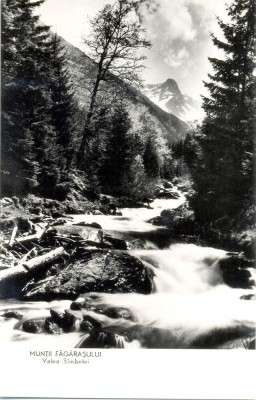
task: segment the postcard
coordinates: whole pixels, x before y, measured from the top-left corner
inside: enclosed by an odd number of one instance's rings
[[[112,0],[3,0],[1,7],[2,18],[1,167],[0,302],[0,394],[1,398],[184,399],[255,399],[255,383],[255,239],[254,140],[255,84],[255,2],[251,0]]]

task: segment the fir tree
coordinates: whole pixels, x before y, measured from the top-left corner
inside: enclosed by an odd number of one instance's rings
[[[219,20],[219,25],[223,31],[225,40],[221,41],[212,35],[213,42],[218,48],[223,50],[225,55],[224,59],[210,58],[214,73],[209,75],[211,81],[205,84],[211,94],[209,98],[204,97],[204,108],[206,115],[201,131],[195,135],[197,151],[197,166],[192,168],[195,183],[196,195],[193,203],[198,219],[209,223],[226,216],[232,219],[248,200],[253,198],[253,158],[254,126],[253,122],[255,107],[254,103],[255,79],[253,73],[255,66],[254,62],[255,40],[255,0],[235,0],[228,10],[229,22],[225,23]]]
[[[49,27],[39,24],[39,18],[34,12],[35,8],[41,5],[45,0],[32,2],[28,0],[4,0],[2,8],[2,25],[3,29],[2,42],[2,95],[3,101],[2,132],[2,167],[3,173],[7,178],[3,189],[9,194],[36,191],[46,196],[54,196],[54,191],[60,179],[61,171],[71,162],[71,134],[72,96],[65,67],[65,60],[63,52],[58,40],[50,34]]]
[[[147,140],[145,150],[143,156],[143,162],[145,169],[145,171],[149,177],[155,178],[159,176],[159,158],[156,150],[156,146],[154,141],[152,137],[150,135]]]
[[[67,62],[65,48],[61,43],[61,39],[55,34],[52,38],[51,45],[51,66],[50,71],[51,75],[50,84],[52,107],[52,122],[56,132],[57,145],[60,151],[62,169],[68,169],[72,166],[73,152],[74,118],[75,110],[74,97],[68,71],[67,70]]]
[[[128,132],[131,127],[131,122],[128,113],[122,105],[117,104],[115,108],[111,119],[109,132],[106,145],[106,158],[102,170],[102,181],[107,191],[111,191],[111,194],[121,194],[122,178],[129,162],[130,144],[129,145]]]

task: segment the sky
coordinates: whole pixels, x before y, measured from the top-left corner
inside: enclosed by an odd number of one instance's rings
[[[182,92],[198,99],[201,94],[206,94],[202,81],[207,79],[207,74],[210,70],[209,56],[217,56],[217,49],[213,46],[210,36],[211,31],[220,38],[221,34],[216,19],[216,15],[226,21],[226,4],[230,4],[232,0],[154,0],[157,4],[150,14],[145,6],[142,10],[143,19],[142,23],[145,30],[147,39],[151,41],[152,45],[151,50],[146,52],[147,59],[144,63],[146,67],[143,72],[142,77],[146,83],[161,83],[170,78],[176,80]],[[89,20],[108,3],[113,3],[115,0],[46,0],[38,11],[43,22],[51,26],[53,30],[72,44],[84,50],[82,37],[88,35],[90,28]]]

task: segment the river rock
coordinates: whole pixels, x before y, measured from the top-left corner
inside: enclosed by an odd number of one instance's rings
[[[163,222],[162,224],[162,218],[159,216],[155,217],[154,217],[149,220],[148,223],[150,223],[155,226],[162,226]]]
[[[21,320],[23,316],[19,312],[13,310],[7,311],[1,316],[8,319],[12,319],[12,318],[16,319]]]
[[[22,329],[26,332],[31,333],[41,333],[45,332],[45,318],[39,318],[37,319],[24,321],[22,325]]]
[[[139,346],[143,348],[154,349],[158,349],[185,348],[179,342],[179,338],[169,330],[156,328],[157,327],[150,327],[138,325],[135,325],[130,327],[124,328],[120,326],[110,326],[98,331],[93,330],[85,338],[81,340],[77,347],[88,348],[124,348],[126,343],[137,342],[137,347]]]
[[[195,221],[195,218],[193,210],[189,209],[186,203],[175,209],[169,209],[161,211],[161,216],[162,224],[170,229],[173,233],[178,234],[193,235],[197,233],[198,229],[197,225]]]
[[[114,333],[92,331],[89,336],[85,335],[87,336],[75,347],[84,348],[124,348],[124,337]]]
[[[133,316],[130,310],[125,308],[117,307],[110,307],[104,311],[104,315],[114,319],[118,319],[133,320]]]
[[[167,189],[172,189],[173,187],[173,186],[172,182],[168,181],[165,181],[163,184],[164,188]]]
[[[256,300],[256,295],[254,294],[246,294],[248,295],[244,295],[239,298],[242,300]]]
[[[245,345],[246,349],[251,350],[256,350],[256,338],[249,340],[246,342],[245,341]]]
[[[89,223],[84,222],[86,221],[82,221],[80,222],[71,224],[74,226],[79,226],[90,227],[98,229],[102,229],[101,225],[95,222]]]
[[[146,269],[141,261],[134,257],[128,254],[98,253],[91,254],[91,260],[80,260],[70,261],[61,271],[57,271],[57,274],[37,281],[33,280],[27,284],[23,290],[23,298],[29,300],[74,299],[83,293],[90,292],[126,293],[133,292],[147,294],[152,292],[152,280],[151,273]]]
[[[65,310],[64,313],[61,313],[51,309],[50,312],[52,319],[52,321],[58,325],[64,332],[71,332],[75,324],[76,318],[69,310]]]
[[[162,188],[164,189],[159,189],[158,193],[157,191],[157,196],[158,198],[171,199],[178,199],[180,197],[178,193],[177,192],[170,189],[168,189]]]
[[[219,261],[219,266],[222,273],[223,279],[225,283],[229,286],[233,288],[239,288],[250,289],[254,286],[254,282],[252,278],[251,273],[248,269],[253,267],[253,262],[244,258],[242,254],[237,255],[232,255]]]
[[[85,331],[85,332],[88,330],[94,329],[98,330],[102,328],[102,325],[100,321],[95,318],[94,318],[89,315],[84,315],[83,318],[83,320],[80,325],[80,330]]]
[[[53,318],[47,318],[46,317],[45,322],[43,327],[46,333],[55,334],[61,334],[63,333],[63,329],[55,322],[54,322]]]
[[[254,328],[248,326],[244,326],[238,325],[239,326],[225,327],[215,328],[205,333],[200,334],[197,338],[194,339],[190,345],[190,348],[205,349],[230,348],[234,347],[234,348],[238,347],[237,340],[241,348],[241,341],[242,343],[252,336],[255,332]]]
[[[121,250],[127,250],[127,244],[125,240],[114,237],[110,235],[104,233],[103,238],[103,247],[108,247],[107,244],[109,243],[114,249]]]
[[[82,301],[84,302],[79,301],[75,301],[71,303],[70,308],[70,309],[74,311],[78,311],[83,310],[92,311],[99,314],[103,314],[103,308],[99,306],[94,306],[96,305],[91,304],[87,301]]]

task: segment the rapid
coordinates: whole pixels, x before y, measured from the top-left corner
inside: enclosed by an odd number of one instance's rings
[[[255,302],[241,299],[241,297],[253,293],[251,289],[235,289],[225,285],[219,266],[219,261],[228,256],[226,250],[200,246],[190,243],[175,242],[163,227],[154,226],[147,221],[160,214],[162,210],[176,208],[185,201],[183,194],[179,192],[180,198],[171,200],[157,199],[151,204],[151,208],[123,208],[121,216],[90,215],[74,216],[74,221],[96,222],[101,225],[104,231],[119,232],[130,237],[144,238],[146,243],[141,249],[129,250],[130,254],[140,259],[153,274],[154,291],[151,295],[134,294],[85,293],[78,299],[103,310],[112,307],[128,309],[132,316],[131,320],[121,318],[113,319],[95,311],[85,312],[100,321],[106,330],[115,333],[122,346],[116,347],[135,348],[145,347],[150,348],[247,348],[246,341],[255,331],[256,321]],[[0,336],[2,344],[11,342],[13,346],[33,346],[39,348],[72,348],[83,342],[86,335],[78,331],[59,335],[25,333],[20,329],[24,320],[50,316],[49,310],[63,311],[70,308],[71,301],[65,300],[46,302],[25,302],[14,300],[0,300],[0,315],[7,310],[18,310],[23,316],[21,321],[0,317]],[[127,340],[125,332],[129,332],[132,339]],[[164,236],[164,245],[160,240]],[[254,278],[256,273],[251,271]]]

